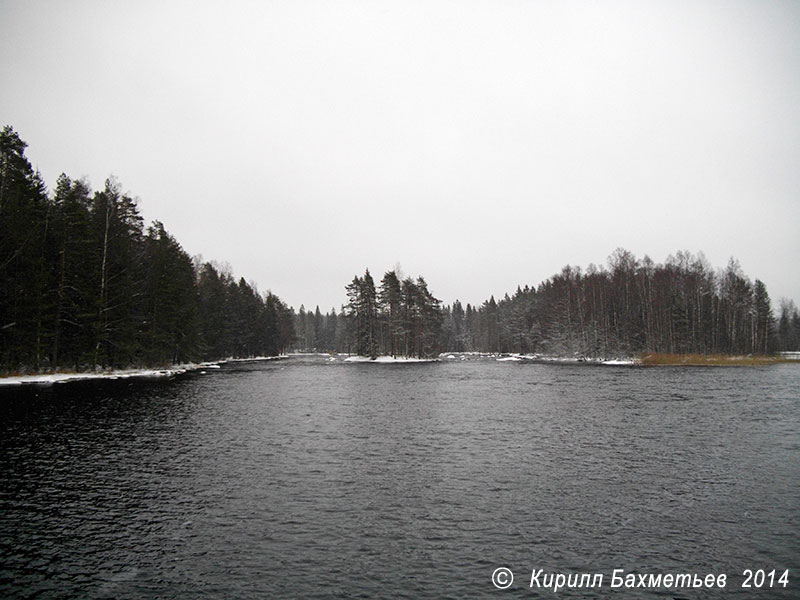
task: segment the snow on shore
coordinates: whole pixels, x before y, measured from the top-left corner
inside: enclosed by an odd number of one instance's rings
[[[277,360],[286,359],[291,357],[291,355],[284,354],[276,356],[260,356],[241,358],[228,358],[218,362],[218,364],[252,362],[270,361]]]
[[[294,355],[281,355],[279,356],[262,356],[246,358],[230,358],[219,361],[176,365],[161,369],[131,369],[69,373],[36,374],[5,377],[0,377],[0,386],[6,386],[30,384],[35,385],[50,385],[67,382],[95,380],[144,379],[163,379],[193,371],[202,371],[212,369],[220,369],[222,364],[271,361],[289,358]],[[515,354],[507,355],[471,352],[467,353],[451,353],[442,353],[441,358],[424,358],[380,356],[374,359],[363,356],[352,356],[338,355],[347,363],[404,364],[438,362],[443,358],[448,360],[493,359],[499,362],[528,362],[605,365],[614,366],[628,366],[641,364],[638,359],[592,359],[550,356],[531,354]],[[338,357],[328,356],[327,361],[336,361]]]
[[[247,362],[266,361],[288,358],[287,354],[273,357],[262,356],[247,358],[230,358],[220,361],[174,365],[161,369],[130,369],[67,373],[36,374],[5,377],[0,377],[0,386],[23,385],[27,384],[38,385],[50,385],[69,382],[95,380],[144,379],[159,379],[168,378],[194,371],[203,371],[209,369],[220,369],[222,364]]]
[[[26,384],[43,385],[49,385],[68,382],[93,380],[144,379],[154,379],[167,378],[196,370],[220,368],[218,363],[201,363],[195,364],[177,365],[162,369],[132,369],[71,373],[35,374],[0,378],[0,386],[7,385],[22,385]]]
[[[435,358],[425,358],[403,357],[381,356],[374,359],[363,356],[351,356],[343,360],[344,362],[355,363],[379,363],[386,364],[409,363],[439,362],[439,359]]]
[[[460,360],[493,359],[498,362],[521,362],[523,361],[541,363],[578,364],[603,365],[616,366],[628,366],[641,364],[639,359],[635,358],[619,358],[609,359],[603,358],[569,357],[551,355],[533,354],[520,354],[514,353],[510,354],[494,353],[468,352],[451,352],[447,353],[443,353],[439,356],[448,360]]]
[[[568,357],[552,356],[533,354],[528,354],[524,355],[512,355],[520,359],[534,362],[549,363],[583,364],[594,365],[619,366],[630,366],[640,364],[640,360],[635,358],[610,359],[600,358],[576,357]]]

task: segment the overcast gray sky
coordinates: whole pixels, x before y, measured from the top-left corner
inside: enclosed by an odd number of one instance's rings
[[[677,250],[703,251],[716,268],[735,255],[748,275],[764,280],[773,300],[800,295],[800,2],[735,1],[595,2],[410,1],[318,2],[82,2],[0,1],[0,124],[11,124],[29,144],[28,156],[52,188],[59,173],[88,178],[96,190],[111,173],[136,197],[145,220],[160,219],[190,254],[232,264],[234,273],[276,293],[293,306],[337,308],[345,301],[344,285],[368,266],[377,278],[399,263],[406,275],[424,274],[433,293],[445,301],[479,302],[551,276],[564,265],[601,264],[618,245],[661,262]]]

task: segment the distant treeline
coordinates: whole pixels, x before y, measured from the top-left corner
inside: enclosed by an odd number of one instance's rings
[[[629,252],[620,248],[608,259],[608,268],[591,266],[584,272],[578,267],[567,267],[535,288],[526,286],[498,301],[493,297],[476,307],[455,302],[445,307],[430,293],[423,278],[399,280],[394,271],[385,274],[377,291],[368,271],[347,286],[349,302],[337,316],[335,309],[328,313],[298,311],[296,328],[299,348],[375,355],[379,354],[430,355],[443,351],[471,351],[593,357],[629,356],[647,352],[713,354],[769,354],[779,350],[800,350],[800,315],[792,301],[782,301],[779,319],[775,320],[765,285],[760,280],[750,281],[733,258],[724,270],[714,271],[702,255],[680,252],[658,265],[647,257],[638,260]]]
[[[273,294],[262,295],[242,278],[237,282],[210,263],[196,264],[158,221],[145,229],[134,199],[122,193],[119,184],[109,178],[102,191],[92,192],[86,182],[61,175],[51,196],[38,172],[34,172],[24,153],[27,146],[10,126],[0,132],[0,370],[33,370],[58,367],[83,369],[99,366],[121,367],[173,363],[233,356],[274,355],[286,350],[293,342],[294,313]]]

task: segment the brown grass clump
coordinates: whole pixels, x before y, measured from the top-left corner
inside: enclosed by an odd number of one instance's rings
[[[757,355],[738,356],[732,355],[711,354],[707,355],[699,354],[682,354],[648,353],[641,356],[641,364],[645,366],[760,366],[776,364],[784,361],[778,357]]]

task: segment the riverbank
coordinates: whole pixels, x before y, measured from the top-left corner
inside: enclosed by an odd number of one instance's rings
[[[798,362],[795,360],[778,356],[746,355],[732,355],[712,354],[708,355],[698,354],[681,354],[649,353],[641,356],[640,363],[644,366],[763,366],[789,362]]]
[[[466,352],[441,353],[440,358],[450,361],[456,360],[493,359],[499,362],[530,362],[546,364],[560,364],[620,366],[762,366],[787,363],[800,363],[800,353],[796,352],[779,353],[772,356],[755,355],[691,354],[647,353],[636,356],[612,358],[531,354],[509,354]]]
[[[468,352],[447,352],[439,354],[439,358],[446,361],[491,360],[499,362],[527,362],[549,364],[576,364],[622,366],[634,366],[639,364],[639,359],[634,357],[603,358],[599,357],[565,356],[538,354],[498,353]]]
[[[400,364],[413,363],[434,362],[438,362],[439,358],[423,358],[399,356],[394,357],[382,355],[374,358],[364,356],[354,355],[345,358],[343,362],[350,363],[362,363],[385,364]]]
[[[190,372],[221,368],[222,364],[247,362],[268,361],[288,358],[287,354],[271,357],[263,356],[244,358],[230,358],[218,361],[172,365],[159,369],[149,368],[127,369],[112,369],[81,372],[69,371],[60,371],[19,375],[0,376],[0,386],[21,385],[50,385],[70,382],[94,380],[143,379],[161,379],[170,378]]]

